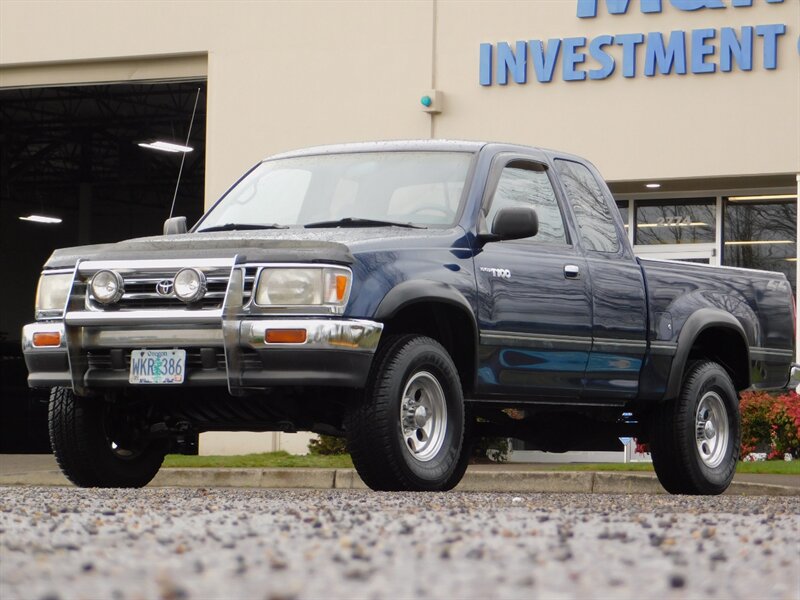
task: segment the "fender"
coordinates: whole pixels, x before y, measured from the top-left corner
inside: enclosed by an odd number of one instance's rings
[[[477,332],[477,323],[472,306],[459,290],[448,284],[439,281],[427,280],[407,280],[395,286],[384,296],[375,312],[374,318],[379,321],[384,321],[391,318],[403,308],[412,304],[428,301],[436,301],[453,305],[467,312],[473,325],[475,332]]]
[[[664,400],[672,399],[678,396],[689,354],[699,335],[705,330],[713,327],[722,328],[734,331],[741,339],[747,353],[747,361],[748,369],[746,375],[747,388],[750,384],[750,373],[749,369],[750,361],[748,340],[743,327],[735,317],[728,313],[718,309],[708,308],[702,308],[693,313],[685,322],[678,336],[677,350],[672,364]]]
[[[478,354],[479,343],[477,318],[471,304],[458,289],[446,283],[430,280],[408,280],[397,285],[386,294],[374,314],[374,319],[381,322],[385,322],[397,314],[404,308],[416,304],[426,302],[436,302],[450,305],[456,307],[463,313],[467,314],[472,327],[473,347],[473,363],[475,367],[471,375],[473,387],[477,376]]]

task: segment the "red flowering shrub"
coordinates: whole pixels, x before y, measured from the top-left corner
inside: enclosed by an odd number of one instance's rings
[[[754,451],[766,452],[768,459],[782,458],[785,453],[789,453],[796,458],[800,458],[800,397],[794,391],[775,397],[765,392],[747,391],[740,395],[740,408],[742,429],[741,458]]]

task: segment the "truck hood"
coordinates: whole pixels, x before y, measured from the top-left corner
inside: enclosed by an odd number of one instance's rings
[[[115,243],[80,246],[55,250],[46,263],[45,268],[72,268],[78,260],[143,260],[159,258],[182,259],[238,256],[237,262],[318,262],[350,264],[354,261],[352,253],[374,249],[389,250],[406,245],[439,247],[465,235],[462,229],[408,229],[393,227],[364,228],[308,229],[264,230],[198,233],[138,238]]]

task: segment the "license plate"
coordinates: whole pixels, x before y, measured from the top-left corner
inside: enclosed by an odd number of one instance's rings
[[[129,379],[130,384],[180,384],[184,381],[186,357],[186,350],[171,349],[169,350],[132,350],[131,359]]]

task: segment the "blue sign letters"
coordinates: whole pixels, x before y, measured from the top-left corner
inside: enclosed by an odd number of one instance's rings
[[[538,83],[552,82],[560,58],[561,78],[567,82],[605,79],[613,75],[620,61],[622,77],[680,75],[753,70],[756,57],[760,56],[762,69],[773,70],[778,67],[778,50],[780,39],[787,31],[786,25],[778,23],[742,27],[702,28],[689,31],[677,30],[665,34],[657,31],[597,36],[589,39],[580,36],[542,40],[536,39],[511,42],[485,43],[480,44],[479,81],[481,86],[508,85],[510,80],[517,84],[527,84],[530,67]],[[754,1],[781,5],[783,0],[577,0],[577,18],[596,18],[603,6],[609,15],[625,15],[636,3],[643,14],[658,14],[670,7],[675,10],[686,11],[750,7]],[[640,70],[637,66],[637,48],[643,44],[644,65]]]

